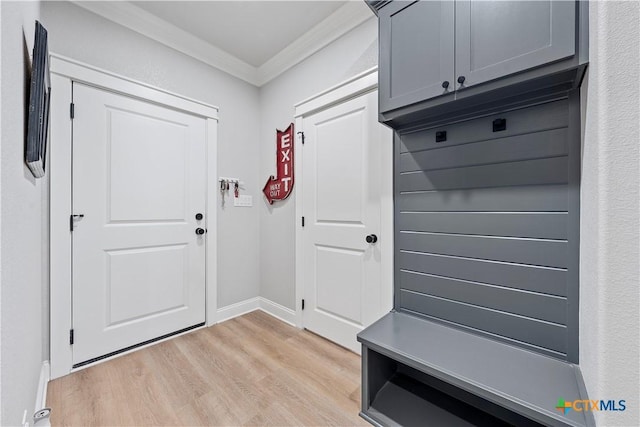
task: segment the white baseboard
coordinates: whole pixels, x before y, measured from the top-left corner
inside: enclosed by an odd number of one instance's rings
[[[262,297],[260,297],[260,309],[266,313],[280,320],[293,326],[295,326],[296,320],[296,312],[293,310],[272,301]]]
[[[217,323],[223,322],[256,310],[260,310],[280,320],[293,326],[295,326],[296,315],[295,311],[262,297],[255,297],[230,305],[226,306],[217,310]]]
[[[260,297],[257,297],[249,299],[217,309],[217,323],[232,319],[260,308]]]

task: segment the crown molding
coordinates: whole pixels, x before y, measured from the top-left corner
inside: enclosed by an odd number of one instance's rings
[[[126,1],[101,2],[70,0],[73,4],[134,31],[251,84],[260,87],[364,22],[374,16],[364,3],[359,1],[349,1],[258,68],[254,67],[225,51],[140,8]]]
[[[263,85],[318,51],[369,19],[374,18],[372,11],[361,1],[349,1],[281,51],[258,68],[259,86]]]
[[[373,12],[377,16],[380,9],[385,6],[389,3],[391,3],[391,0],[365,0],[365,1],[369,7]]]
[[[70,0],[76,5],[161,43],[178,51],[248,82],[254,85],[259,85],[258,73],[256,68],[221,49],[134,5],[125,1],[117,1],[103,2]]]

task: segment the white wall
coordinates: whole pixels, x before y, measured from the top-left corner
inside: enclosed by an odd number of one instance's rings
[[[1,321],[2,328],[0,362],[1,394],[0,425],[18,425],[22,419],[23,411],[33,412],[42,359],[48,359],[48,286],[45,261],[47,253],[42,244],[46,241],[46,216],[47,187],[46,180],[35,180],[24,163],[25,123],[27,97],[26,80],[30,70],[30,57],[33,46],[34,22],[39,16],[39,2],[1,2],[1,55],[2,59],[1,100],[0,181],[1,185],[0,210],[0,246],[2,250],[0,259]]]
[[[258,88],[137,33],[69,3],[57,2],[42,2],[42,22],[49,29],[50,51],[174,92],[220,107],[219,119],[218,175],[239,178],[247,184],[243,194],[252,194],[259,203],[262,185],[258,176],[258,161],[259,97]],[[234,208],[231,200],[223,211],[218,203],[218,306],[222,307],[259,295],[259,205],[252,208]]]
[[[583,85],[583,106],[585,113],[582,174],[581,239],[580,363],[590,399],[627,399],[627,410],[621,413],[603,412],[597,414],[599,425],[640,425],[640,303],[639,299],[640,245],[640,2],[590,2],[590,62],[588,76]]]
[[[269,176],[275,173],[275,144],[276,128],[283,130],[294,120],[294,104],[333,86],[377,64],[377,20],[373,17],[270,82],[260,89],[260,109],[261,115],[260,138],[260,168],[259,181],[261,188]],[[295,219],[295,205],[296,189],[294,185],[294,191],[287,200],[268,205],[263,197],[259,197],[260,213],[260,266],[261,276],[260,295],[265,298],[291,309],[295,309],[295,225],[299,219]]]

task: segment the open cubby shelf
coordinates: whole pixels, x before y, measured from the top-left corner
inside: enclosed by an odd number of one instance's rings
[[[359,334],[358,339],[363,344],[362,416],[374,425],[437,426],[499,426],[504,425],[527,426],[591,426],[595,424],[590,413],[573,411],[564,414],[554,408],[559,397],[569,401],[587,398],[580,372],[576,365],[412,315],[393,311]]]

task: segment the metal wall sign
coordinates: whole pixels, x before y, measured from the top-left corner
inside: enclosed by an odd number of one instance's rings
[[[292,122],[285,131],[276,130],[277,134],[276,143],[276,152],[277,172],[276,176],[271,175],[263,188],[263,192],[270,205],[275,201],[280,201],[285,199],[291,194],[294,183],[294,125]]]

